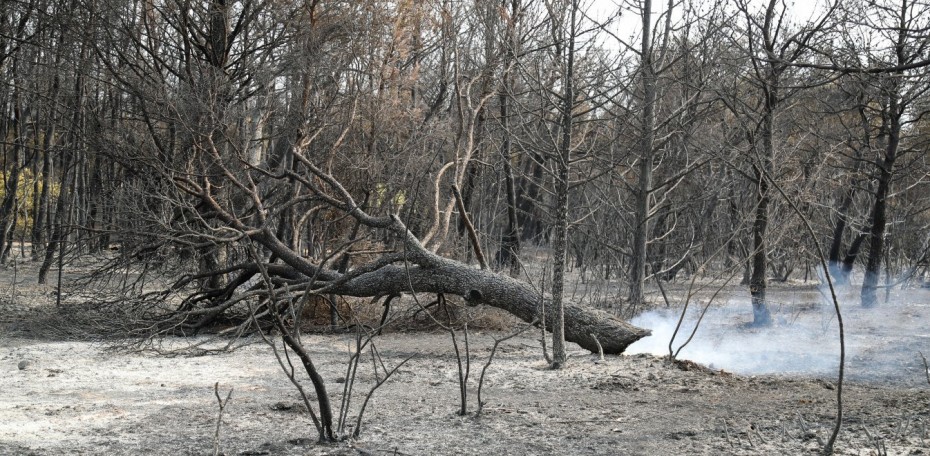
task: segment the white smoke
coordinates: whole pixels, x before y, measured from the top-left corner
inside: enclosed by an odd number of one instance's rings
[[[748,293],[713,304],[708,308],[693,338],[678,354],[678,358],[694,361],[712,368],[743,374],[782,374],[828,378],[836,376],[839,363],[839,341],[837,320],[832,303],[825,294],[809,289],[805,291],[779,290],[771,294],[770,306],[776,323],[770,328],[751,327],[752,312]],[[846,354],[848,378],[861,381],[902,383],[916,385],[926,382],[918,351],[930,357],[930,331],[925,324],[930,318],[930,290],[910,289],[894,293],[890,302],[873,309],[860,308],[857,290],[848,290],[840,295],[846,333]],[[680,311],[658,310],[644,313],[634,318],[630,323],[652,330],[653,334],[630,346],[626,353],[647,353],[660,356],[669,355],[669,342],[680,317]],[[683,321],[673,344],[673,350],[677,350],[689,337],[703,309],[703,304],[692,304]]]

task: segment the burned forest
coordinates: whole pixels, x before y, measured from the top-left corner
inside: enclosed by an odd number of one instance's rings
[[[9,0],[0,2],[0,133],[0,386],[0,454],[851,454],[923,454],[930,445],[930,148],[930,2],[920,0],[787,2],[783,0]]]

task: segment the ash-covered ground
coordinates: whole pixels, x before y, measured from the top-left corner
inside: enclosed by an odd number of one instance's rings
[[[460,416],[458,368],[448,333],[388,331],[375,343],[388,369],[411,355],[415,357],[375,393],[362,420],[361,437],[329,446],[315,443],[315,431],[296,390],[284,376],[269,348],[258,340],[233,352],[201,357],[171,357],[109,350],[109,344],[65,337],[46,328],[49,321],[61,322],[68,310],[55,308],[47,290],[27,290],[24,283],[13,299],[0,299],[0,454],[86,454],[213,454],[218,410],[213,387],[217,381],[222,393],[234,390],[220,427],[219,450],[226,455],[381,454],[799,454],[818,452],[831,431],[836,411],[835,371],[839,349],[835,318],[815,288],[783,286],[772,293],[777,323],[770,331],[748,327],[749,306],[735,286],[710,307],[693,341],[679,355],[707,366],[686,362],[671,364],[653,353],[667,352],[668,334],[660,325],[674,320],[675,312],[644,314],[636,322],[654,328],[656,334],[631,350],[647,353],[609,356],[603,361],[571,344],[569,366],[559,371],[547,369],[536,333],[526,333],[503,344],[487,374],[482,393],[486,405],[482,414],[476,416],[478,379],[494,340],[506,332],[474,331],[468,335],[472,360],[468,386],[468,415]],[[930,321],[930,295],[924,290],[905,290],[892,297],[898,300],[877,309],[861,310],[855,301],[843,302],[849,346],[843,429],[836,447],[839,454],[930,454],[930,389],[918,352],[930,353],[924,322]],[[338,410],[353,335],[348,334],[307,335],[306,342],[329,387],[329,394]],[[354,423],[363,396],[374,380],[371,359],[359,367],[357,393],[350,405],[349,422]],[[192,339],[165,339],[162,348],[176,348],[191,343]]]

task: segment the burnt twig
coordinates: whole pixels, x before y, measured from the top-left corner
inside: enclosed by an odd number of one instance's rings
[[[483,270],[488,268],[486,260],[481,248],[479,239],[474,226],[464,204],[464,201],[460,192],[457,186],[453,184],[452,191],[455,197],[457,206],[467,231],[475,254],[480,266]]]
[[[928,384],[930,384],[930,365],[928,365],[928,363],[927,358],[921,353],[923,352],[918,352],[922,360],[925,369],[925,373],[926,379]]]
[[[221,425],[222,425],[223,412],[230,399],[234,389],[230,389],[225,399],[221,398],[218,388],[219,382],[215,382],[214,389],[215,396],[218,402],[218,413],[216,426],[214,434],[214,456],[218,456],[220,453],[219,445]]]
[[[476,412],[477,416],[481,414],[485,402],[482,399],[482,390],[486,372],[492,363],[498,347],[500,343],[504,342],[521,334],[535,325],[538,321],[534,321],[515,332],[509,335],[499,339],[495,338],[490,354],[486,363],[482,369],[479,379],[477,394],[478,407]]]

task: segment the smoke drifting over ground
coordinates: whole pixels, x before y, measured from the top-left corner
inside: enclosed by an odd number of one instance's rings
[[[770,304],[776,324],[769,328],[751,327],[752,313],[748,293],[735,293],[727,298],[720,298],[709,307],[692,341],[683,348],[678,357],[694,361],[718,369],[744,374],[783,374],[832,378],[836,376],[839,363],[839,343],[837,319],[831,301],[816,289],[808,287],[803,289],[777,289],[770,293]],[[918,351],[930,357],[930,291],[923,289],[907,289],[893,293],[889,301],[874,309],[864,309],[859,306],[858,290],[843,290],[839,296],[846,332],[847,378],[854,381],[893,383],[915,386],[927,383]],[[635,325],[651,329],[654,334],[629,347],[627,353],[668,354],[670,341],[681,312],[673,309],[646,312],[630,321]],[[675,351],[688,339],[703,308],[702,302],[690,308],[672,345]]]

